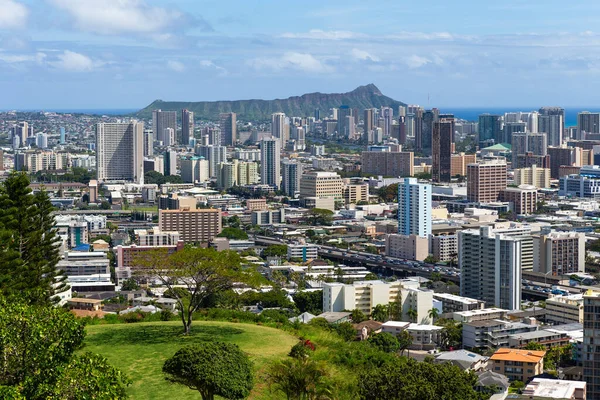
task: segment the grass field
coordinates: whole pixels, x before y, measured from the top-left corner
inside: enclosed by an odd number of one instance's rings
[[[192,326],[191,336],[181,336],[182,329],[180,321],[88,326],[84,350],[100,354],[108,359],[111,364],[125,372],[134,382],[128,389],[131,399],[147,400],[158,399],[200,399],[199,393],[184,387],[167,383],[161,371],[164,361],[184,345],[208,341],[222,341],[236,344],[252,358],[256,372],[255,387],[250,399],[274,399],[282,397],[270,392],[264,381],[265,367],[274,361],[285,357],[293,345],[297,343],[297,338],[281,330],[257,325],[210,321],[197,321]]]

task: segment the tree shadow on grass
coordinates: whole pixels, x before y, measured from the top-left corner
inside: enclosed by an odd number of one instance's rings
[[[232,336],[244,333],[244,330],[232,327],[192,325],[190,336],[183,335],[183,328],[179,325],[165,325],[130,324],[126,325],[111,325],[111,328],[104,329],[97,333],[90,335],[86,338],[87,345],[112,345],[116,346],[123,345],[131,345],[146,344],[150,345],[167,343],[172,344],[178,343],[183,344],[191,344],[205,341],[230,340]]]

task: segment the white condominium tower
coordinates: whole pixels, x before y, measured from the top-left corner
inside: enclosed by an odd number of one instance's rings
[[[159,109],[153,111],[153,115],[152,126],[153,127],[154,139],[159,141],[166,142],[166,136],[165,138],[166,129],[171,128],[173,132],[177,132],[177,111],[163,111]]]
[[[136,183],[143,184],[144,138],[144,124],[141,122],[133,121],[128,123],[98,123],[96,127],[96,149],[97,179],[102,182],[109,181],[128,181]]]
[[[398,234],[409,235],[413,234],[423,237],[428,237],[431,233],[431,227],[432,189],[430,184],[420,184],[416,178],[405,178],[398,186]]]
[[[279,190],[281,177],[280,170],[280,159],[281,145],[279,140],[274,138],[269,139],[264,139],[260,142],[261,144],[261,184],[269,185]]]

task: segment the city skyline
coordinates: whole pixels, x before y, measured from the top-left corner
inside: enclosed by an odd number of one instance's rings
[[[23,93],[0,101],[0,109],[45,109],[142,108],[156,99],[190,101],[284,98],[311,92],[344,92],[373,81],[387,96],[407,103],[441,107],[501,107],[509,104],[558,105],[563,107],[594,106],[595,98],[587,88],[599,82],[595,51],[600,44],[600,33],[595,33],[599,4],[585,0],[566,7],[557,1],[519,3],[514,0],[489,6],[469,0],[452,5],[432,0],[426,9],[388,2],[378,3],[377,7],[356,2],[329,2],[325,5],[312,1],[282,6],[270,1],[253,4],[237,1],[222,2],[221,7],[205,7],[205,3],[182,0],[172,2],[131,0],[97,2],[66,0],[0,0],[0,65],[4,71],[0,86],[4,92]]]

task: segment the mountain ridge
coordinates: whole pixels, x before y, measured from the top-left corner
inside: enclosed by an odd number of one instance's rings
[[[373,83],[361,86],[349,92],[343,93],[323,93],[319,92],[309,93],[298,96],[292,96],[284,99],[262,100],[263,99],[208,101],[193,102],[156,100],[132,115],[141,118],[151,118],[153,110],[158,109],[165,111],[179,111],[184,108],[194,112],[196,118],[207,120],[217,120],[220,113],[229,112],[236,112],[238,120],[247,121],[263,121],[270,120],[272,113],[283,112],[287,115],[304,117],[313,116],[316,109],[320,111],[322,115],[327,115],[330,109],[345,105],[351,108],[357,108],[361,111],[366,108],[378,108],[386,106],[396,109],[400,106],[407,106],[402,102],[398,101],[384,95]]]

